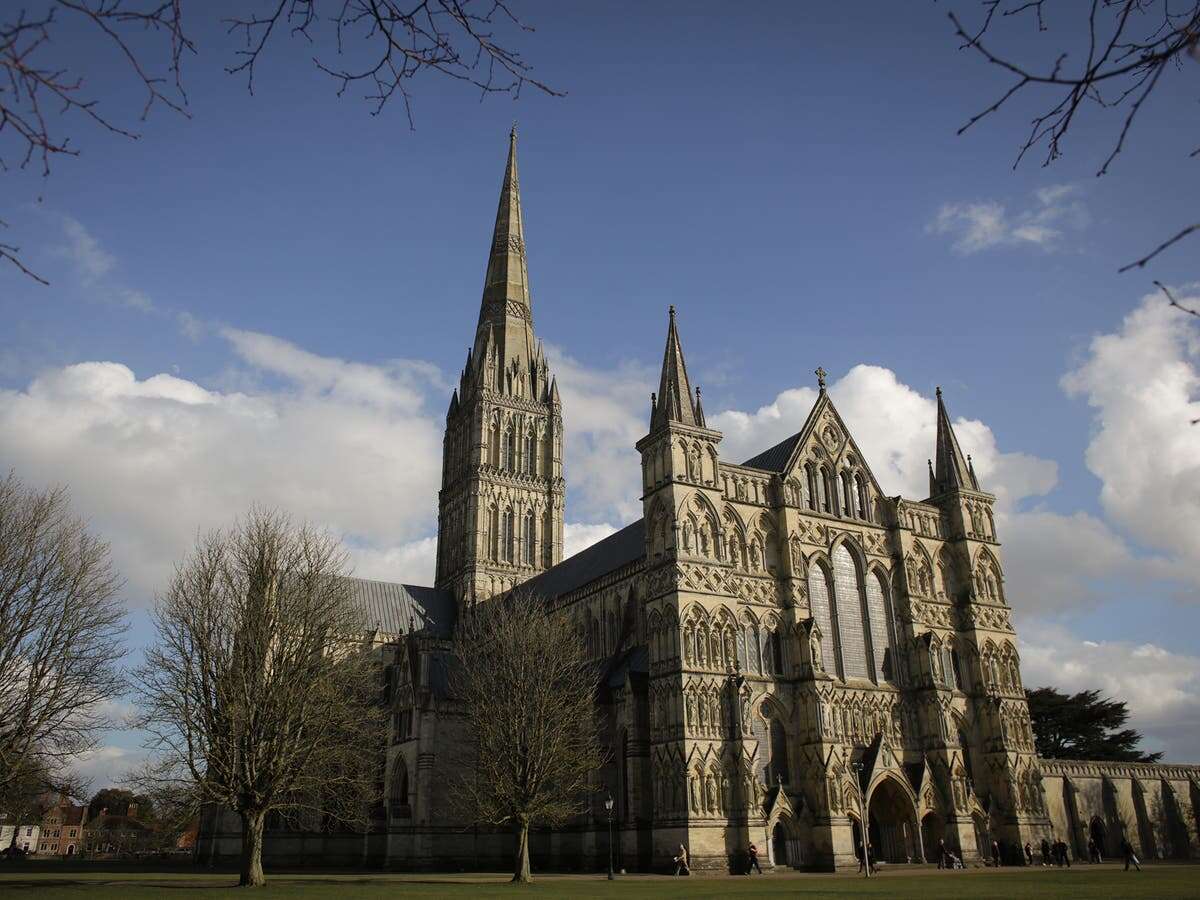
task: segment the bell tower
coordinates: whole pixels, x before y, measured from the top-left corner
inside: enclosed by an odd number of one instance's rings
[[[447,413],[443,452],[443,471],[440,491],[436,587],[452,591],[459,603],[468,604],[508,590],[562,560],[564,498],[562,406],[556,382],[550,372],[541,343],[534,334],[517,164],[517,133],[513,127],[496,218],[476,333]]]

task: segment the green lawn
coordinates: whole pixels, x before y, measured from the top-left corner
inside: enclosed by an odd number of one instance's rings
[[[1176,865],[1147,866],[1143,873],[1124,873],[1119,865],[1065,869],[974,870],[966,872],[887,872],[868,881],[851,875],[769,875],[760,878],[629,876],[610,884],[602,876],[544,875],[526,888],[507,884],[501,875],[268,874],[268,886],[252,896],[266,898],[334,898],[338,900],[392,897],[630,897],[713,897],[800,896],[808,898],[859,896],[913,897],[928,900],[940,898],[1103,898],[1200,898],[1200,867]],[[228,875],[186,872],[101,872],[39,867],[37,871],[13,872],[0,867],[0,895],[135,899],[169,897],[177,898],[230,897],[237,878]]]

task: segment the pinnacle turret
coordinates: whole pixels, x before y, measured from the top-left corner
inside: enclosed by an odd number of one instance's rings
[[[935,463],[932,470],[931,496],[958,489],[979,490],[979,486],[972,469],[958,444],[942,395],[942,391],[939,386],[936,391],[937,403],[937,427]]]
[[[669,309],[669,325],[659,389],[651,418],[651,433],[669,422],[676,422],[686,425],[702,427],[692,400],[692,394],[677,329],[675,309],[672,305]]]

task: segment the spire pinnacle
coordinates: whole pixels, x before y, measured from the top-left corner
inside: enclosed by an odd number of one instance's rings
[[[942,394],[942,390],[939,386],[936,391],[937,405],[936,460],[932,471],[933,481],[931,496],[953,490],[959,489],[978,490],[978,484],[971,467],[958,444]]]
[[[659,389],[651,420],[651,432],[670,422],[703,427],[697,420],[696,410],[693,406],[691,389],[676,324],[676,313],[673,304],[669,309],[669,325]]]
[[[701,401],[701,390],[698,385],[695,389],[695,416],[699,427],[706,427],[705,419]]]
[[[502,318],[504,310],[511,301],[520,304],[527,312],[530,306],[530,299],[517,161],[517,133],[515,122],[509,136],[509,148],[496,217],[485,282],[481,318],[492,317]]]

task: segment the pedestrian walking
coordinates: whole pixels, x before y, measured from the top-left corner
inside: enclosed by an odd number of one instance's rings
[[[678,854],[672,859],[676,864],[674,875],[678,877],[681,873],[690,876],[690,869],[688,863],[688,854],[686,848],[681,843]]]
[[[1026,841],[1024,847],[1025,861],[1027,866],[1031,866],[1034,864],[1032,847],[1029,841]]]
[[[758,858],[758,851],[756,845],[752,842],[748,847],[749,864],[747,868],[747,875],[751,875],[751,869],[757,870],[760,875],[764,874],[760,866]]]
[[[1139,873],[1141,870],[1140,864],[1132,846],[1126,838],[1123,838],[1121,844],[1121,851],[1125,860],[1125,864],[1124,871],[1128,871],[1131,863]]]
[[[999,841],[993,840],[991,846],[993,867],[1001,867],[1000,850],[998,842]]]
[[[948,868],[947,861],[947,852],[944,839],[940,839],[938,845],[938,861],[937,865],[938,869],[943,869]]]
[[[1044,837],[1043,837],[1040,844],[1041,860],[1041,865],[1044,867],[1048,866],[1051,853],[1050,842]]]
[[[1097,849],[1096,844],[1093,838],[1089,838],[1087,847],[1089,863],[1094,865],[1097,861]]]

